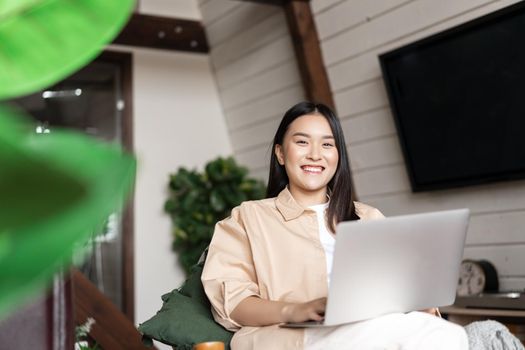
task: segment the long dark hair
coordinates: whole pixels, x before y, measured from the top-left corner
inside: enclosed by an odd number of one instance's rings
[[[338,119],[332,110],[324,104],[305,101],[297,104],[290,108],[284,115],[274,137],[272,146],[267,194],[268,198],[277,196],[288,184],[289,180],[284,166],[280,165],[275,154],[275,149],[276,145],[282,145],[285,134],[290,124],[297,118],[305,115],[318,114],[323,116],[328,122],[334,137],[339,159],[336,171],[334,175],[328,184],[328,191],[330,195],[330,200],[327,212],[327,223],[330,230],[335,233],[335,224],[343,221],[360,219],[356,213],[353,198],[349,160],[347,152],[342,128]]]

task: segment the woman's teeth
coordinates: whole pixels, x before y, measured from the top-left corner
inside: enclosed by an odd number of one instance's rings
[[[323,169],[323,167],[311,166],[305,166],[301,167],[304,171],[316,173],[321,173]]]

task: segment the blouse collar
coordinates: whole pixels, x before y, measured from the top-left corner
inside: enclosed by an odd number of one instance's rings
[[[286,221],[294,219],[300,216],[306,209],[297,202],[295,200],[286,186],[279,194],[276,199],[276,204],[277,208],[283,216]]]

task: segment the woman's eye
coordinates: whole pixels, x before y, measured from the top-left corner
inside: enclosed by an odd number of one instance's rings
[[[331,143],[324,143],[323,146],[329,148],[333,147],[335,146]]]
[[[308,143],[304,140],[297,140],[296,143],[299,144],[304,145]]]

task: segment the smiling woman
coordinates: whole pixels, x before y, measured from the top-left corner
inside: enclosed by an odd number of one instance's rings
[[[286,149],[292,149],[287,144],[295,142],[314,152],[307,157],[302,165],[312,165],[312,157],[317,158],[322,157],[333,160],[329,155],[336,156],[333,168],[322,172],[326,176],[328,172],[332,171],[325,184],[323,197],[329,194],[330,198],[327,213],[327,221],[331,231],[335,232],[335,223],[346,220],[356,220],[360,217],[356,214],[353,200],[349,162],[343,132],[337,117],[328,107],[322,104],[316,104],[309,102],[303,102],[295,105],[286,112],[275,134],[272,147],[274,153],[271,158],[267,193],[267,197],[276,197],[287,185],[290,190],[297,184],[289,179],[298,173],[290,164],[288,169],[285,154]],[[316,136],[318,145],[307,145],[309,140],[311,144],[314,140],[305,138],[305,134],[312,137]],[[319,197],[320,193],[318,191],[315,205],[327,201]],[[319,166],[320,160],[315,159],[314,164]],[[332,190],[337,187],[337,191]]]
[[[409,350],[430,349],[465,350],[468,346],[465,331],[460,327],[426,313],[393,314],[371,320],[321,330],[280,328],[277,324],[290,322],[319,321],[323,319],[335,240],[335,225],[344,220],[379,219],[384,216],[376,209],[365,204],[353,201],[349,166],[343,133],[339,121],[333,112],[324,105],[301,101],[286,112],[279,126],[273,141],[267,197],[262,200],[245,202],[233,209],[230,217],[217,223],[202,276],[203,286],[212,306],[212,312],[216,321],[228,330],[235,332],[231,342],[231,349],[324,349],[328,348],[365,349],[403,348]]]

